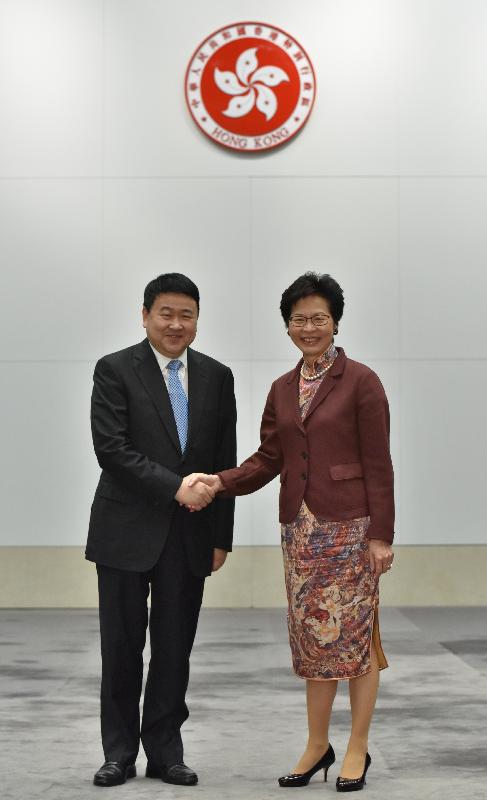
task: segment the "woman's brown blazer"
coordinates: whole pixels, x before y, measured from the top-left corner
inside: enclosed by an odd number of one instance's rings
[[[367,533],[368,537],[392,542],[394,534],[393,470],[389,447],[389,407],[383,387],[377,375],[368,367],[347,357],[342,348],[337,348],[338,355],[313,399],[305,419],[301,419],[298,397],[301,360],[296,367],[273,382],[266,402],[261,424],[261,444],[258,450],[238,467],[218,473],[224,485],[224,494],[234,496],[252,493],[280,474],[279,520],[287,524],[296,518],[303,499],[315,515],[330,521],[345,520],[370,515],[371,522]]]

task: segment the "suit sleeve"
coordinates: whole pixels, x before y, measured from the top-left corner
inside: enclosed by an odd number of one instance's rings
[[[96,364],[91,404],[91,424],[94,449],[100,467],[105,470],[129,489],[144,495],[153,500],[171,503],[182,482],[182,478],[158,463],[151,460],[133,447],[129,437],[129,426],[128,403],[122,380],[104,358]]]
[[[276,417],[274,401],[274,383],[268,395],[262,418],[260,432],[261,443],[259,449],[242,463],[239,467],[218,473],[223,485],[223,494],[230,496],[239,496],[252,493],[261,488],[272,480],[282,469],[283,458],[279,436],[276,423]]]
[[[222,385],[218,432],[218,447],[214,463],[214,471],[229,469],[236,466],[236,432],[237,412],[234,391],[234,381],[232,371],[228,370]],[[212,504],[214,524],[213,546],[228,551],[232,550],[235,502],[234,498],[227,498],[218,495]]]
[[[382,539],[392,544],[394,536],[394,477],[389,445],[390,427],[388,401],[381,383],[377,375],[371,371],[362,380],[359,386],[358,409],[358,422],[361,457],[371,522],[367,532],[368,538]]]

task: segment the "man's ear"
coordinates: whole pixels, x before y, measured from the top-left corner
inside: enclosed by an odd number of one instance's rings
[[[142,324],[145,329],[146,327],[146,319],[147,321],[148,312],[145,306],[143,306],[142,309]]]

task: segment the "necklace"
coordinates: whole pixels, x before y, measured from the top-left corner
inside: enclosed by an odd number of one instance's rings
[[[324,376],[331,367],[333,363],[329,364],[325,369],[320,372],[311,375],[307,375],[303,373],[303,367],[306,365],[304,361],[300,371],[301,377],[306,380],[310,381],[315,380]]]

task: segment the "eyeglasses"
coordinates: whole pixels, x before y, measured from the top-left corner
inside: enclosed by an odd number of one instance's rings
[[[321,327],[326,325],[330,321],[330,316],[325,314],[316,314],[309,317],[302,315],[295,315],[290,318],[289,323],[294,327],[304,327],[308,319],[311,320],[312,325],[316,327]]]

